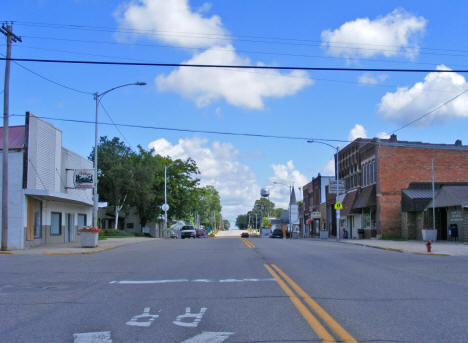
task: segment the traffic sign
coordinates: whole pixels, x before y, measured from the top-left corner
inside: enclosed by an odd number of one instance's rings
[[[341,202],[337,201],[334,206],[334,209],[337,210],[342,210],[343,208],[343,206]]]
[[[169,210],[169,205],[166,203],[161,206],[162,210],[166,212],[167,211]]]

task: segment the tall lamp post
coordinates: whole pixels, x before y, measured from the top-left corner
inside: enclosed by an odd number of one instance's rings
[[[94,175],[93,198],[93,226],[97,228],[98,206],[97,185],[98,181],[97,177],[98,157],[98,112],[99,104],[103,96],[119,88],[135,85],[136,86],[143,86],[147,84],[144,82],[137,82],[133,83],[129,83],[114,87],[101,93],[95,92],[94,97],[96,106],[95,113],[95,135],[94,158]]]
[[[328,143],[322,141],[316,140],[307,140],[307,143],[319,143],[330,147],[334,150],[336,150],[336,167],[335,171],[336,175],[335,175],[337,187],[337,195],[336,197],[338,202],[339,194],[340,196],[339,177],[339,146],[334,146]],[[336,236],[336,240],[340,240],[340,211],[338,208],[336,211],[337,232]]]

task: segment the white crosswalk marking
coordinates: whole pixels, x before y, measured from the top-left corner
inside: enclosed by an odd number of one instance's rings
[[[111,331],[105,331],[101,332],[79,333],[73,335],[74,337],[74,343],[112,343],[111,335]]]
[[[181,342],[182,343],[220,343],[225,341],[230,336],[234,334],[233,332],[204,332]]]

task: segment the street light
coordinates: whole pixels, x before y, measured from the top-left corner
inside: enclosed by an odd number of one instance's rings
[[[98,155],[98,113],[99,103],[103,96],[116,89],[128,86],[136,85],[137,86],[143,86],[147,84],[144,82],[137,82],[133,83],[130,83],[117,86],[101,93],[95,92],[94,97],[96,103],[95,118],[95,135],[94,158],[94,180],[93,193],[94,191],[93,198],[93,226],[97,228],[98,201],[97,190],[97,184],[98,182],[97,177]]]
[[[307,143],[319,143],[330,147],[335,150],[336,150],[336,174],[335,179],[336,177],[337,190],[337,194],[336,198],[338,202],[339,194],[340,187],[339,186],[339,146],[334,146],[328,143],[322,141],[316,140],[307,140]],[[340,240],[340,211],[338,208],[336,211],[337,232],[336,236],[336,240]]]

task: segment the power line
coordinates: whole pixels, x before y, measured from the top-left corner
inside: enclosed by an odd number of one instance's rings
[[[98,122],[99,125],[103,125],[124,127],[165,131],[185,132],[194,133],[199,133],[232,136],[240,136],[262,138],[282,139],[289,140],[316,140],[345,143],[349,143],[349,140],[343,140],[327,138],[317,138],[294,136],[271,135],[263,134],[246,133],[238,132],[218,131],[190,129],[179,128],[161,127],[145,125],[129,124],[122,123]],[[95,121],[91,121],[56,117],[42,116],[37,116],[38,118],[57,121],[78,123],[95,125]],[[11,116],[23,117],[23,114],[12,114]]]
[[[102,108],[112,123],[116,129],[120,134],[124,140],[127,144],[128,145],[132,147],[133,145],[129,143],[129,142],[123,133],[120,129],[118,125],[117,126],[107,109],[105,107],[101,100],[100,103],[100,104]]]
[[[49,82],[59,86],[66,89],[74,91],[78,93],[89,95],[91,95],[94,93],[84,91],[71,87],[59,82],[50,79],[26,67],[15,61],[13,61],[13,63],[27,71]],[[5,55],[0,53],[1,56],[3,56],[2,60],[6,60]],[[12,60],[14,59],[9,59]]]
[[[11,61],[31,62],[52,63],[82,64],[99,65],[142,66],[165,67],[210,68],[241,69],[274,70],[293,70],[316,71],[348,71],[371,72],[400,72],[423,73],[468,73],[468,69],[415,69],[393,68],[358,68],[336,67],[311,67],[289,66],[275,66],[253,65],[230,65],[208,64],[169,63],[132,62],[104,61],[74,60],[50,59],[16,58],[10,58]],[[6,60],[6,57],[0,57],[0,60]]]
[[[413,120],[407,123],[401,127],[393,131],[392,134],[397,132],[405,128],[422,119],[435,112],[442,107],[453,101],[468,91],[468,87],[466,89],[459,93],[453,97],[436,106],[436,107],[420,116]]]

